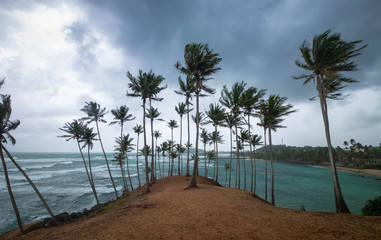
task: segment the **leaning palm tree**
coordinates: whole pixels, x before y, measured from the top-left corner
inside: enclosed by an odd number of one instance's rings
[[[233,84],[231,91],[230,92],[225,84],[221,92],[220,103],[227,108],[229,108],[231,111],[232,116],[234,120],[235,133],[236,139],[236,144],[237,164],[236,171],[238,171],[238,188],[240,188],[240,169],[239,154],[239,150],[238,143],[239,145],[238,136],[238,124],[241,117],[242,112],[242,103],[243,97],[242,97],[245,91],[246,83],[242,82]],[[237,186],[237,181],[236,184]]]
[[[242,106],[244,110],[244,115],[248,116],[247,117],[247,121],[248,135],[250,136],[251,134],[250,129],[251,131],[250,118],[250,117],[254,115],[255,111],[259,106],[259,102],[261,98],[265,95],[266,91],[266,90],[263,89],[258,91],[257,88],[253,87],[249,87],[244,93],[243,95]],[[254,169],[252,155],[252,146],[250,141],[248,141],[250,150],[251,173],[251,192],[253,192],[253,185]]]
[[[88,171],[87,164],[82,151],[82,147],[80,146],[80,142],[84,131],[86,127],[83,123],[82,121],[74,120],[70,123],[70,122],[66,123],[63,127],[59,129],[65,132],[66,134],[67,135],[57,136],[67,138],[66,141],[72,140],[72,139],[76,140],[79,149],[84,165],[88,179],[97,203],[97,205],[99,205],[99,201],[97,195],[92,179],[91,179]]]
[[[136,153],[136,160],[137,168],[138,182],[138,186],[141,187],[140,177],[139,170],[139,163],[138,159],[139,155],[139,138],[140,134],[144,132],[142,125],[140,125],[136,124],[133,128],[134,131],[137,135]]]
[[[159,117],[161,114],[158,110],[158,108],[155,108],[151,106],[147,109],[146,113],[146,117],[150,119],[151,124],[151,128],[152,146],[151,145],[152,154],[151,152],[153,159],[152,157],[151,166],[151,181],[153,181],[155,180],[156,170],[155,172],[154,157],[154,148],[155,150],[154,143],[154,136],[153,123],[155,119],[159,120],[160,121],[164,121],[163,119],[159,119]]]
[[[114,121],[109,124],[110,125],[112,125],[118,123],[121,127],[121,132],[120,136],[122,137],[123,133],[123,129],[124,125],[125,122],[134,120],[137,117],[133,117],[133,115],[128,113],[129,109],[129,108],[124,105],[123,105],[118,108],[111,110],[111,112],[114,116]]]
[[[192,99],[192,95],[194,92],[194,84],[191,79],[190,75],[187,75],[185,83],[179,76],[178,83],[179,81],[180,90],[175,90],[175,93],[185,96],[186,99],[185,102],[187,110],[186,109],[187,119],[187,142],[190,142],[190,122],[189,113],[194,109],[190,109],[189,105],[193,104],[189,101]],[[187,147],[187,157],[186,172],[186,176],[190,176],[189,171],[189,162],[190,158],[189,151],[189,147]]]
[[[159,152],[161,152],[158,145],[157,144],[157,140],[163,135],[159,132],[161,131],[155,130],[153,134],[155,139],[155,159],[154,170],[156,173],[157,161],[157,157],[159,156]],[[160,164],[159,165],[159,170],[160,176],[161,178]]]
[[[110,177],[115,193],[117,199],[118,197],[118,193],[116,189],[109,165],[109,163],[104,149],[99,129],[99,124],[97,123],[101,122],[106,123],[106,120],[103,119],[105,115],[107,113],[105,108],[101,108],[99,104],[95,102],[89,101],[91,102],[86,102],[86,105],[80,110],[82,111],[88,115],[88,116],[83,118],[83,119],[88,121],[87,123],[95,122],[97,130],[98,136],[99,141],[103,152],[106,163]]]
[[[342,99],[343,97],[339,91],[343,88],[346,83],[352,83],[357,81],[342,76],[340,72],[347,71],[357,71],[357,64],[351,59],[361,54],[360,51],[368,45],[357,48],[356,45],[362,42],[362,40],[347,42],[341,39],[339,33],[331,34],[330,29],[314,37],[311,49],[306,39],[300,48],[304,63],[297,60],[296,65],[312,73],[308,74],[303,74],[293,78],[298,79],[305,79],[304,84],[311,82],[315,83],[318,93],[325,129],[326,138],[332,172],[336,211],[349,213],[349,210],[342,194],[337,173],[336,167],[333,156],[328,117],[327,98],[332,99]]]
[[[276,131],[277,127],[278,128],[284,127],[279,124],[285,119],[281,118],[295,112],[296,111],[291,104],[285,104],[287,97],[281,97],[278,95],[270,95],[267,101],[265,101],[265,105],[264,109],[263,114],[267,121],[266,120],[267,125],[270,151],[271,171],[271,204],[275,206],[274,189],[274,172],[273,167],[272,144],[272,137],[271,132],[272,130]]]
[[[182,146],[182,119],[183,117],[187,112],[188,111],[186,107],[187,107],[186,103],[180,102],[182,103],[178,103],[178,106],[175,106],[175,110],[180,117],[180,141],[180,146]],[[182,167],[181,169],[179,165],[178,170],[178,174],[181,175],[181,173]],[[179,164],[181,160],[181,154],[179,154]]]
[[[222,134],[221,136],[219,131],[213,131],[213,132],[209,134],[210,144],[214,144],[215,154],[216,161],[215,161],[213,174],[213,178],[217,183],[218,177],[218,143],[223,143],[223,138]]]
[[[21,218],[18,209],[12,190],[8,174],[7,167],[4,156],[3,150],[9,158],[16,167],[21,172],[32,187],[49,213],[53,219],[55,218],[52,212],[44,199],[40,193],[37,188],[25,172],[18,164],[11,155],[4,145],[9,140],[13,146],[16,142],[15,138],[9,132],[16,129],[20,124],[20,120],[11,121],[10,119],[12,111],[10,95],[5,95],[1,94],[0,111],[0,157],[2,162],[4,174],[7,186],[8,191],[11,201],[16,217],[19,229],[21,234],[24,234]],[[0,81],[0,86],[4,83],[4,79]]]
[[[203,128],[201,133],[200,134],[201,141],[204,145],[204,155],[205,171],[205,177],[207,177],[208,173],[207,169],[207,165],[206,158],[207,160],[206,153],[207,155],[206,149],[206,145],[209,141],[210,140],[209,137],[209,133]]]
[[[198,169],[198,159],[199,125],[199,101],[200,93],[202,96],[204,91],[207,94],[214,94],[215,90],[207,86],[206,87],[206,82],[212,79],[212,75],[216,73],[222,69],[217,65],[221,62],[222,58],[220,58],[218,53],[213,53],[213,51],[209,48],[208,44],[200,44],[193,43],[185,45],[184,53],[185,67],[181,66],[179,62],[176,63],[176,68],[191,78],[194,85],[194,93],[196,97],[196,130],[195,153],[195,158],[193,171],[191,180],[188,188],[197,187],[196,180]]]
[[[146,102],[148,98],[150,106],[151,107],[151,100],[160,101],[163,99],[156,96],[161,91],[167,87],[160,87],[160,85],[165,78],[160,75],[156,75],[151,71],[147,73],[139,69],[139,74],[136,78],[129,72],[127,72],[127,76],[130,80],[128,86],[132,92],[127,92],[127,96],[132,97],[138,97],[142,99],[143,105],[142,103],[143,113],[143,127],[144,145],[143,149],[147,150],[147,144],[146,123]],[[149,182],[149,173],[148,158],[149,154],[143,154],[145,158],[146,187],[146,193],[150,193]],[[154,140],[152,135],[152,146]],[[152,163],[154,160],[152,154],[152,156]],[[152,151],[155,149],[148,148]]]
[[[173,129],[178,127],[176,120],[170,120],[167,124],[169,125],[167,125],[170,129],[171,127],[171,140],[172,144],[170,144],[170,154],[168,154],[172,157],[174,155],[172,154],[173,152]],[[170,173],[172,177],[173,173],[174,163],[174,159],[172,158],[171,169]]]
[[[128,154],[129,151],[130,153],[133,149],[133,143],[132,145],[133,138],[130,138],[129,134],[125,135],[121,135],[123,136],[116,139],[117,146],[115,150],[117,153],[113,155],[115,159],[121,167],[121,171],[124,185],[125,192],[129,191],[128,190],[127,183],[127,179],[124,168],[124,161],[126,158],[126,166],[127,174],[130,184],[131,190],[133,190],[133,187],[129,171]]]
[[[261,139],[263,138],[259,135],[255,134],[251,136],[249,142],[250,140],[250,144],[253,146],[253,150],[251,154],[252,154],[251,159],[253,159],[254,163],[254,170],[252,175],[252,179],[251,179],[253,186],[254,184],[253,191],[254,195],[256,192],[256,163],[255,154],[256,146],[262,145]]]
[[[244,171],[244,188],[246,191],[246,160],[244,154],[245,156],[245,143],[249,142],[250,137],[249,132],[249,130],[242,130],[240,131],[239,140],[241,141],[242,145],[242,150],[243,148],[242,155]]]
[[[122,145],[124,149],[125,156],[126,162],[126,166],[127,174],[130,184],[132,191],[133,189],[133,187],[130,173],[129,168],[129,162],[128,153],[135,149],[133,148],[134,144],[131,142],[135,139],[131,137],[130,137],[128,133],[127,135],[123,135],[122,140]]]
[[[125,157],[124,152],[118,151],[114,153],[114,159],[112,159],[112,161],[117,162],[121,169],[122,178],[123,182],[124,192],[128,192],[127,182],[124,170],[124,159]]]
[[[215,130],[214,131],[215,133],[219,133],[218,132],[217,130],[218,126],[222,126],[224,120],[226,115],[225,110],[221,105],[217,104],[211,104],[210,103],[209,108],[205,113],[209,120],[206,121],[206,123],[212,123],[212,126],[213,124]],[[216,162],[217,168],[215,181],[218,182],[218,168],[219,164],[218,153],[218,141],[215,141],[216,150]]]

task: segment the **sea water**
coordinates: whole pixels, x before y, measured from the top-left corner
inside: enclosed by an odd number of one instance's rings
[[[77,153],[12,153],[15,159],[33,181],[47,202],[54,214],[65,212],[70,213],[93,207],[96,203],[88,180],[81,155]],[[305,165],[280,162],[274,162],[275,205],[284,208],[299,209],[303,206],[308,211],[335,212],[331,169]],[[361,209],[366,201],[375,197],[381,195],[381,180],[374,176],[343,171],[338,171],[342,191],[347,204],[353,214],[361,214]],[[21,217],[24,224],[49,217],[47,212],[32,188],[10,160],[6,158],[8,171],[12,188]],[[92,170],[96,189],[100,202],[105,202],[116,198],[103,153],[91,153]],[[13,210],[5,181],[3,168],[1,164],[0,171],[0,234],[11,228],[17,227],[16,218]],[[131,153],[129,157],[129,170],[134,189],[138,186],[138,178],[137,169],[139,168],[141,185],[145,183],[144,158],[140,155],[137,163],[135,154]],[[255,192],[260,198],[265,198],[265,161],[256,160],[256,187]],[[123,191],[123,182],[120,167],[113,160],[113,154],[107,154],[112,174],[119,196]],[[230,154],[219,154],[218,181],[221,185],[228,185],[229,177],[229,171],[225,171],[224,164],[230,162]],[[168,176],[169,158],[160,156],[156,169],[158,178],[161,170],[164,168],[164,176]],[[251,162],[246,159],[246,189],[250,191],[251,187]],[[271,175],[270,162],[268,162],[268,183],[267,200],[271,202]],[[215,161],[207,161],[208,177],[212,178],[214,174]],[[204,177],[205,171],[205,162],[201,153],[199,164],[199,174]],[[236,161],[233,157],[232,166],[231,187],[235,186]],[[244,171],[243,162],[241,159],[240,188],[244,188]],[[181,164],[182,174],[185,174],[186,154],[183,154]],[[175,160],[173,175],[177,175],[177,159]],[[190,161],[190,173],[192,173],[193,161]]]

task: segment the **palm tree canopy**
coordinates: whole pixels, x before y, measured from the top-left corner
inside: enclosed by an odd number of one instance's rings
[[[117,147],[116,145],[115,151],[123,152],[124,153],[130,152],[135,149],[132,147],[136,145],[131,142],[135,139],[129,136],[131,135],[128,134],[126,135],[121,136],[123,137],[117,137],[116,140]]]
[[[242,82],[238,83],[238,82],[233,84],[231,91],[230,92],[225,84],[221,92],[220,103],[224,106],[230,109],[234,117],[237,118],[242,112],[243,99],[243,95],[245,91],[246,83]]]
[[[212,131],[214,132],[210,133],[208,137],[209,137],[210,143],[210,144],[215,143],[223,143],[224,141],[222,137],[223,137],[220,133],[219,131]]]
[[[221,125],[225,118],[226,112],[225,114],[225,109],[220,105],[216,103],[214,104],[210,104],[209,106],[209,110],[204,112],[206,113],[205,114],[210,120],[205,121],[205,124],[212,123],[214,127],[215,126]]]
[[[251,143],[254,147],[257,146],[261,145],[264,143],[260,140],[262,140],[262,136],[255,134],[251,136],[249,140],[250,141],[250,145]]]
[[[242,95],[242,106],[244,110],[244,114],[247,115],[251,115],[254,109],[258,108],[258,104],[261,98],[265,95],[267,90],[263,89],[262,89],[258,91],[257,88],[253,87],[249,87]]]
[[[200,116],[199,117],[199,122],[201,125],[205,125],[206,123],[206,116],[203,112],[199,112],[199,113],[198,115],[196,114],[191,116],[193,121],[194,121],[195,124],[197,119],[196,118],[196,116]]]
[[[97,122],[102,122],[106,123],[107,122],[103,119],[105,115],[106,113],[107,115],[106,108],[101,108],[99,104],[95,102],[92,101],[84,103],[87,104],[80,110],[83,112],[87,114],[88,116],[81,119],[89,121],[87,122],[90,123],[94,121]]]
[[[73,120],[70,124],[70,122],[65,123],[65,124],[62,128],[58,128],[68,134],[59,136],[58,137],[68,138],[65,140],[68,141],[74,139],[80,140],[83,134],[83,132],[86,126],[84,125],[83,121],[79,120]]]
[[[171,128],[171,129],[179,127],[176,120],[171,120],[167,123],[168,125],[167,126]]]
[[[18,120],[11,121],[10,119],[12,111],[10,95],[5,95],[1,94],[0,97],[1,97],[0,108],[0,137],[1,137],[0,141],[3,143],[7,143],[7,139],[11,140],[10,141],[13,146],[16,142],[15,138],[9,133],[10,131],[14,130],[20,125],[20,121]]]
[[[97,138],[96,140],[97,133],[94,133],[92,128],[85,127],[83,131],[83,134],[81,139],[80,142],[83,142],[84,145],[81,147],[84,148],[87,146],[91,149],[93,148],[93,141],[98,140]]]
[[[216,155],[215,151],[213,150],[209,150],[211,151],[207,151],[207,157],[209,160],[213,159]]]
[[[128,114],[129,109],[127,106],[123,105],[118,108],[111,110],[111,112],[114,116],[114,120],[116,121],[111,122],[110,125],[118,123],[122,125],[124,122],[131,121],[135,119],[132,114]]]
[[[249,142],[250,138],[250,135],[248,130],[246,128],[245,130],[241,130],[240,133],[241,134],[237,137],[242,141],[243,145],[245,142]]]
[[[298,110],[292,109],[293,105],[284,103],[287,101],[287,97],[281,97],[278,95],[270,95],[268,99],[268,100],[262,102],[262,107],[261,107],[265,122],[267,123],[267,127],[270,127],[272,130],[277,127],[283,127],[279,125],[284,119],[282,117],[286,116],[297,111]]]
[[[192,105],[193,104],[189,101],[192,99],[192,94],[194,93],[194,89],[195,87],[194,83],[189,75],[187,75],[185,83],[181,78],[181,76],[179,76],[178,81],[180,88],[180,90],[175,90],[174,92],[177,94],[182,95],[186,97],[186,104],[188,104]]]
[[[361,54],[360,51],[366,47],[367,45],[357,48],[356,45],[362,42],[362,40],[347,42],[341,39],[340,34],[336,33],[332,34],[330,29],[325,32],[314,37],[313,41],[312,48],[309,47],[309,43],[305,40],[299,49],[303,58],[304,62],[297,60],[296,59],[295,64],[303,69],[312,72],[309,74],[304,74],[294,77],[294,79],[305,79],[304,84],[308,83],[312,80],[315,84],[317,76],[324,81],[329,81],[336,80],[341,82],[342,84],[347,83],[356,82],[355,80],[341,76],[340,72],[351,71],[357,71],[357,64],[353,61],[351,59]],[[340,87],[335,90],[338,91],[344,87]],[[326,87],[330,84],[322,84]]]
[[[177,106],[175,106],[175,110],[180,116],[181,117],[188,113],[187,109],[187,105],[183,102],[179,102]]]
[[[134,97],[140,97],[141,99],[145,99],[149,98],[153,100],[160,101],[162,100],[162,98],[158,98],[157,96],[160,91],[164,90],[167,86],[160,86],[160,84],[164,81],[164,77],[160,75],[155,75],[150,69],[150,72],[144,72],[144,74],[142,70],[139,70],[139,76],[135,77],[128,71],[126,76],[130,79],[130,83],[128,83],[128,87],[130,88],[131,92],[127,92],[127,96]]]
[[[209,135],[207,131],[208,130],[202,129],[202,132],[200,134],[201,141],[205,144],[209,142],[210,138],[209,140]]]
[[[133,129],[135,133],[139,134],[143,133],[144,130],[142,125],[136,124],[133,128]]]
[[[156,130],[155,130],[153,134],[156,139],[161,137],[162,135],[160,131]]]
[[[146,114],[146,118],[149,118],[153,120],[156,119],[160,121],[165,121],[162,119],[158,119],[158,118],[161,114],[158,110],[158,108],[155,108],[151,106],[148,110],[147,108]]]

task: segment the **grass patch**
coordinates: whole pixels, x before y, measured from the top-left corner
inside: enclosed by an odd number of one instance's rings
[[[104,206],[102,210],[104,211],[108,211],[112,209],[114,209],[124,204],[127,200],[127,198],[123,198],[121,199],[120,199],[108,204],[105,206]]]

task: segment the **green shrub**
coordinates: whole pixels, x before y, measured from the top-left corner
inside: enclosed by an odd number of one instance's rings
[[[381,216],[381,196],[379,196],[372,200],[368,200],[367,202],[362,209],[362,211],[363,215],[370,216]]]

